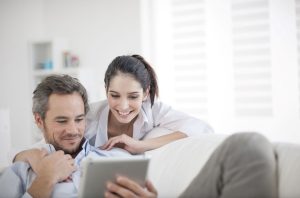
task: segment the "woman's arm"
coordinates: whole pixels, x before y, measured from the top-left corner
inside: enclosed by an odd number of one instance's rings
[[[45,149],[41,149],[33,148],[35,149],[31,149],[22,151],[16,155],[13,161],[14,162],[21,161],[29,163],[34,172],[38,171],[37,170],[38,164],[48,153]]]
[[[144,108],[144,112],[147,116],[148,122],[152,124],[155,127],[145,136],[151,136],[154,131],[158,132],[162,130],[167,130],[170,132],[180,132],[184,133],[188,136],[196,137],[204,133],[212,133],[213,131],[212,127],[208,123],[188,114],[185,112],[178,111],[174,109],[170,106],[161,102],[156,101],[151,109],[147,108]]]
[[[173,141],[187,137],[188,136],[184,133],[178,131],[165,135],[163,135],[158,137],[142,140],[144,142],[144,146],[145,150],[146,151],[158,148]]]
[[[128,151],[133,154],[137,154],[146,152],[146,151],[158,148],[173,141],[187,137],[187,135],[181,132],[176,131],[178,132],[174,132],[167,135],[162,135],[162,136],[144,140],[136,140],[124,134],[110,138],[107,142],[107,143],[100,147],[102,149],[109,150],[113,147],[115,146],[120,147]]]

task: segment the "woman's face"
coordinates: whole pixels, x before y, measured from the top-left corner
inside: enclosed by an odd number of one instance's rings
[[[110,80],[109,86],[107,89],[107,96],[108,102],[112,115],[121,123],[128,123],[132,121],[139,113],[142,105],[142,101],[146,99],[148,94],[144,92],[142,87],[140,83],[134,79],[131,75],[119,73],[114,77]]]

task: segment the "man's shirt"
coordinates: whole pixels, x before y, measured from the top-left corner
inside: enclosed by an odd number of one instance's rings
[[[82,149],[75,158],[75,162],[77,169],[76,171],[72,173],[70,182],[61,182],[56,184],[53,189],[52,195],[51,197],[66,197],[70,198],[79,196],[78,195],[80,176],[80,164],[83,159],[87,157],[129,157],[132,155],[126,151],[122,149],[114,148],[109,151],[97,149],[97,148],[93,146],[87,140],[82,144]],[[16,162],[9,167],[4,170],[0,176],[0,197],[11,198],[28,197],[32,197],[25,191],[30,187],[36,176],[28,163],[22,162]],[[50,144],[44,144],[42,147],[46,149],[50,153],[55,152],[54,147]],[[99,195],[100,198],[103,195]]]

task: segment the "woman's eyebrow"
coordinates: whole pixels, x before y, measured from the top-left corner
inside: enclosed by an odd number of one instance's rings
[[[129,94],[140,94],[140,92],[136,91],[132,92],[127,93]]]
[[[128,94],[140,94],[140,92],[138,91],[135,91],[131,92],[126,93]],[[111,90],[108,92],[112,93],[119,94],[119,92]]]

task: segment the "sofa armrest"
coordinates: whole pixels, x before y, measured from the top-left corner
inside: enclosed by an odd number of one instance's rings
[[[300,190],[299,186],[300,182],[300,145],[285,143],[277,143],[275,144],[274,145],[275,151],[277,155],[278,181],[278,189],[279,197],[285,198],[286,197],[300,197]]]

